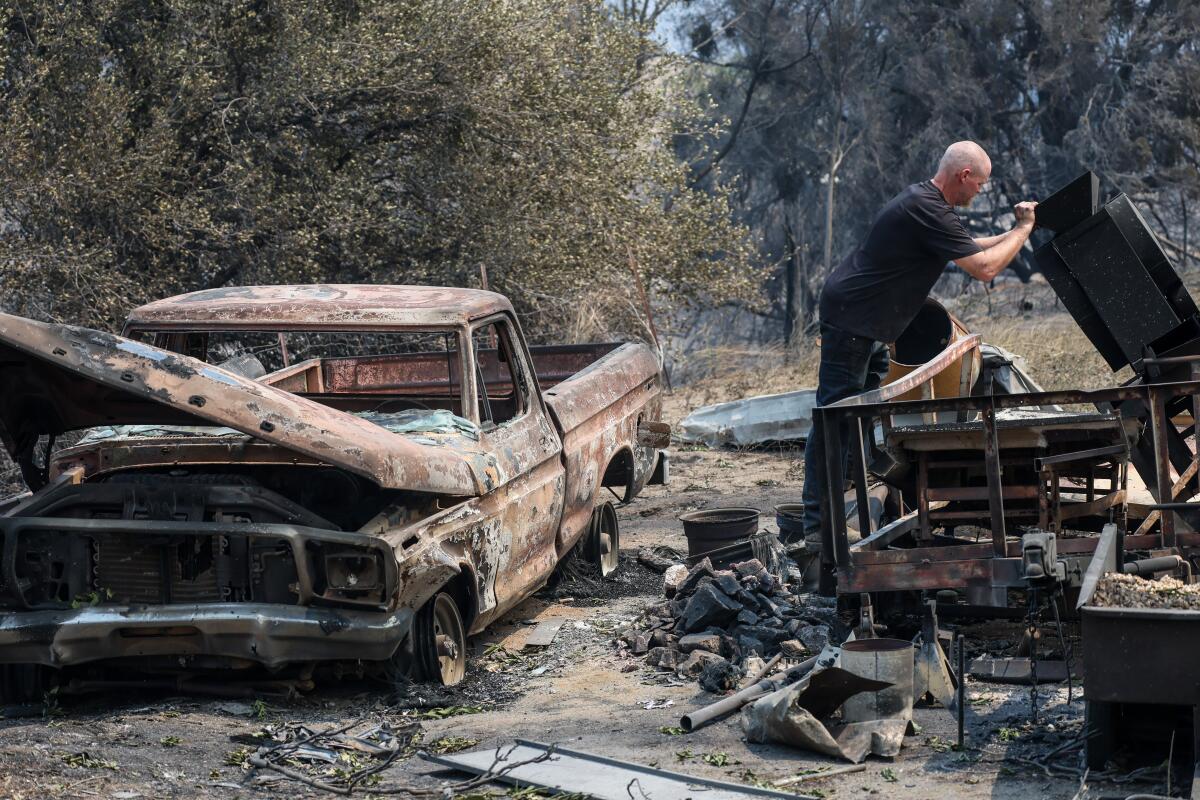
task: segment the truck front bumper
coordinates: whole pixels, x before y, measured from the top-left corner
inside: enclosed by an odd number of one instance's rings
[[[391,657],[409,631],[414,613],[408,608],[391,613],[253,603],[214,604],[143,606],[100,606],[66,610],[0,612],[0,663],[38,664],[60,667],[118,658],[158,656],[212,656],[251,660],[272,668],[289,663],[334,660],[380,661]]]

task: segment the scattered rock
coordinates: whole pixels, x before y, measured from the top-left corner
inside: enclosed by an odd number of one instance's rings
[[[668,568],[664,573],[664,595],[669,598],[674,597],[677,593],[680,586],[687,577],[689,573],[687,567],[682,564],[675,564]]]
[[[739,613],[736,619],[739,623],[747,625],[753,625],[758,623],[759,619],[759,615],[748,609],[743,608]]]
[[[808,651],[812,653],[819,653],[829,643],[830,637],[830,628],[825,625],[814,625],[803,629],[798,632],[797,637],[803,644]]]
[[[689,595],[695,591],[703,580],[713,578],[714,572],[710,559],[706,557],[693,567],[678,587],[677,592],[682,595]]]
[[[682,555],[673,549],[659,546],[660,547],[644,547],[639,549],[637,559],[641,564],[654,571],[662,573],[682,560]]]
[[[713,583],[709,582],[699,587],[687,602],[682,618],[684,631],[691,632],[700,630],[711,624],[724,624],[734,619],[743,606],[718,589]]]
[[[721,648],[721,638],[718,634],[708,633],[695,633],[680,637],[678,644],[678,649],[684,653],[690,653],[695,650],[700,649],[718,653]]]
[[[716,572],[714,576],[714,581],[719,589],[727,595],[734,596],[740,591],[742,587],[734,573],[730,571]]]
[[[766,652],[766,648],[762,641],[755,638],[743,635],[738,637],[738,646],[744,656],[751,655],[761,655]]]
[[[724,661],[720,656],[714,653],[702,650],[693,650],[689,657],[675,668],[678,675],[695,678],[698,677],[707,664]]]
[[[785,640],[780,643],[780,651],[785,658],[792,658],[805,657],[808,655],[808,651],[804,644],[799,641],[793,639]]]
[[[749,576],[756,575],[766,570],[764,566],[758,559],[752,559],[747,561],[734,564],[731,566],[731,570],[738,575],[739,579],[744,579]]]
[[[736,688],[744,673],[743,669],[725,659],[707,662],[701,670],[699,677],[699,685],[706,691],[717,694],[724,693]]]
[[[634,655],[643,655],[647,664],[688,677],[701,678],[703,688],[715,692],[726,692],[749,672],[760,671],[765,660],[779,653],[788,658],[802,658],[821,651],[836,633],[844,630],[837,616],[836,601],[811,595],[795,595],[755,558],[716,571],[707,557],[689,569],[679,563],[666,567],[663,580],[664,600],[648,605],[634,630],[622,631],[620,638]]]

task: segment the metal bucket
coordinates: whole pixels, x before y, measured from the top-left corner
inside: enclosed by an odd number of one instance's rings
[[[892,348],[888,373],[882,383],[886,385],[896,381],[933,359],[953,342],[970,334],[964,325],[936,301],[930,298],[926,300],[918,314],[897,339]],[[967,359],[967,394],[978,376],[981,366],[981,355],[977,347],[933,378],[932,397],[937,398],[960,396],[963,392],[960,385],[964,369],[963,359]],[[920,389],[914,389],[899,396],[895,400],[916,400],[923,399]]]
[[[760,512],[756,509],[744,507],[732,507],[703,510],[686,513],[677,518],[683,523],[684,533],[688,542],[688,556],[700,555],[733,544],[739,540],[747,538],[758,532]]]
[[[844,703],[842,710],[843,722],[860,722],[883,719],[912,719],[914,660],[914,648],[911,642],[895,639],[882,638],[857,640],[843,644],[840,666],[845,670],[861,677],[892,683],[891,687],[875,692],[864,692],[853,696]]]
[[[804,503],[786,503],[777,505],[774,508],[780,541],[786,545],[792,544],[802,541],[804,536],[803,523]]]

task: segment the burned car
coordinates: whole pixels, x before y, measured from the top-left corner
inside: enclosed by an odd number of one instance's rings
[[[452,685],[465,673],[465,641],[545,584],[568,553],[582,550],[602,574],[616,569],[620,535],[606,487],[628,500],[667,472],[657,354],[641,343],[528,347],[509,301],[492,292],[431,287],[330,285],[222,288],[154,302],[133,311],[121,335],[0,314],[0,437],[33,491],[0,504],[0,701],[34,695],[66,669],[96,680],[114,668],[184,676],[234,668],[309,676],[314,665],[350,664]]]

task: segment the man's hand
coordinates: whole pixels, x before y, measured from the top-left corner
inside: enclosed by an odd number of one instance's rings
[[[1026,201],[1014,205],[1014,211],[1017,222],[1016,226],[1006,234],[982,240],[976,240],[984,249],[979,253],[955,260],[956,264],[971,276],[981,281],[988,282],[995,278],[1013,259],[1028,239],[1034,227],[1036,202]]]
[[[1018,226],[1027,226],[1032,228],[1035,222],[1035,209],[1038,202],[1030,201],[1026,201],[1018,203],[1014,207],[1014,211]]]

